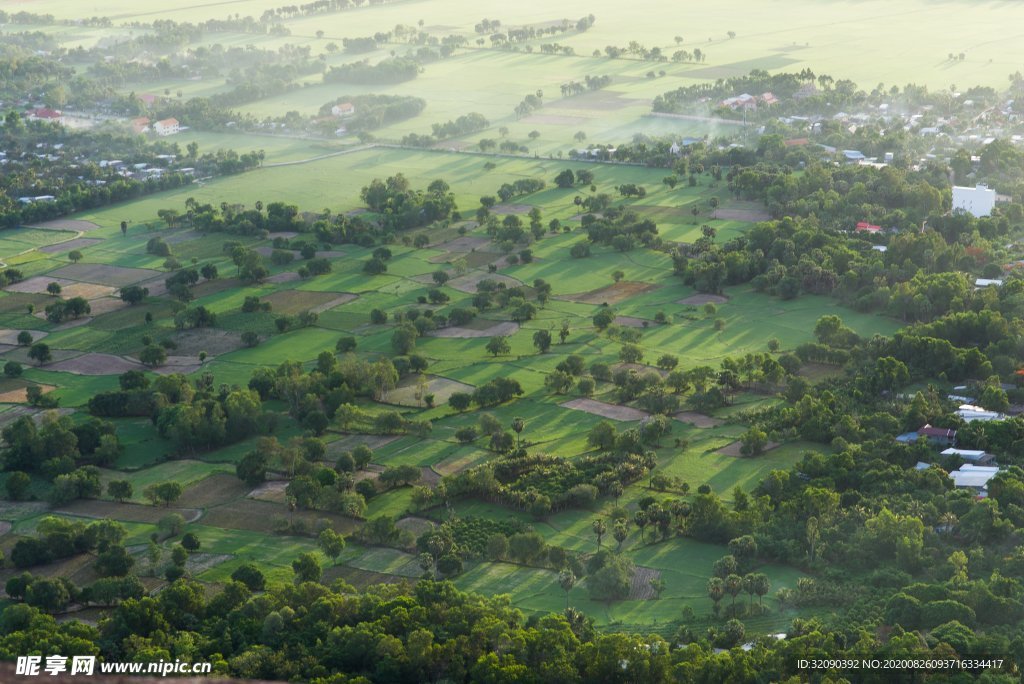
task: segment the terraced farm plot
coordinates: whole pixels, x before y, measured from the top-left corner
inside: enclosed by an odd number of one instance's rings
[[[621,281],[598,289],[578,294],[561,296],[560,299],[587,304],[605,305],[614,306],[635,297],[640,294],[653,291],[657,287],[648,283]]]
[[[492,322],[486,327],[477,328],[466,326],[450,326],[427,332],[428,337],[469,339],[511,335],[517,332],[520,327],[519,323],[507,321],[509,322]]]
[[[561,406],[585,412],[618,421],[632,421],[639,420],[648,416],[647,412],[625,406],[611,404],[591,399],[581,398],[563,402]]]
[[[42,230],[57,231],[79,231],[88,232],[101,227],[94,222],[78,219],[64,219],[58,219],[32,224],[29,227]]]
[[[52,363],[47,366],[51,370],[66,372],[81,375],[103,376],[120,374],[130,370],[138,370],[143,367],[138,362],[110,354],[94,353],[86,353]]]
[[[28,401],[27,394],[28,386],[32,383],[27,383],[24,387],[0,390],[0,403],[24,403]],[[45,394],[56,388],[51,385],[36,385]]]
[[[452,394],[459,392],[472,392],[473,386],[441,377],[428,376],[426,385],[421,387],[419,381],[416,377],[410,377],[400,382],[396,388],[386,393],[383,399],[385,403],[407,406],[424,406],[426,395],[434,395],[433,404],[440,405],[446,403]]]
[[[18,345],[17,337],[20,333],[27,332],[31,335],[34,342],[42,341],[49,333],[45,331],[37,330],[26,330],[0,329],[0,344],[9,345]]]
[[[164,275],[158,271],[151,269],[134,268],[101,264],[78,263],[69,265],[52,272],[54,276],[82,282],[101,284],[115,288],[119,288]]]
[[[195,329],[178,331],[174,336],[173,340],[177,346],[176,351],[179,355],[194,356],[203,351],[213,356],[230,352],[242,347],[241,335],[237,332],[208,328]]]
[[[40,252],[48,254],[57,254],[69,252],[73,250],[80,250],[103,242],[103,239],[93,238],[77,238],[63,242],[44,246],[37,248]]]
[[[280,290],[262,298],[262,301],[270,303],[275,314],[294,315],[304,311],[323,311],[348,302],[356,298],[354,294],[331,292],[322,292],[302,290]]]

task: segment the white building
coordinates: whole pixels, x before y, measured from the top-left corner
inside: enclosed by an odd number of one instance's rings
[[[1005,282],[1001,279],[995,279],[977,278],[975,281],[975,288],[982,288],[990,286],[1002,287]]]
[[[993,456],[982,450],[968,450],[952,448],[948,448],[940,453],[944,456],[956,456],[965,461],[978,465],[985,465],[989,463],[993,460]]]
[[[975,421],[987,421],[1002,420],[1007,417],[1003,414],[987,410],[982,407],[965,404],[961,404],[956,412],[960,418],[969,423]]]
[[[956,186],[952,187],[952,207],[954,211],[959,209],[971,214],[976,217],[989,216],[995,205],[996,195],[995,191],[982,184],[978,184],[975,188]]]
[[[955,487],[972,489],[983,495],[987,495],[987,484],[999,472],[999,468],[995,466],[980,466],[972,464],[966,464],[961,466],[959,470],[949,473],[949,477],[953,480]]]
[[[353,104],[348,102],[344,102],[332,106],[331,112],[334,117],[345,117],[355,115],[355,108]]]
[[[177,119],[173,118],[169,118],[163,120],[157,121],[152,127],[155,133],[160,136],[167,136],[179,133],[181,129],[180,125]]]

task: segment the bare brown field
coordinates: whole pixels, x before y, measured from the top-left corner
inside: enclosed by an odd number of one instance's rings
[[[630,407],[610,404],[587,398],[578,398],[561,404],[562,407],[583,411],[595,415],[619,421],[634,421],[647,417],[649,413]]]
[[[613,323],[623,326],[639,328],[645,328],[654,324],[653,321],[629,316],[617,316],[613,319]]]
[[[89,221],[68,219],[58,219],[32,224],[27,227],[37,228],[47,230],[70,231],[83,231],[87,232],[101,227]]]
[[[0,392],[0,403],[25,403],[28,401],[27,396],[27,386]],[[44,394],[56,388],[52,385],[39,384],[38,387],[42,388]]]
[[[203,365],[197,356],[185,355],[169,355],[163,365],[152,370],[158,374],[165,375],[177,373],[186,374],[186,375],[196,371]]]
[[[350,302],[358,298],[358,295],[350,293],[343,293],[329,301],[311,308],[310,310],[316,313],[321,313]]]
[[[34,293],[25,293],[11,290],[9,286],[7,289],[7,296],[0,297],[0,313],[25,312],[30,304],[36,308],[41,308],[50,301],[50,297],[46,294]]]
[[[300,511],[287,513],[279,504],[251,499],[240,499],[227,504],[211,508],[203,517],[203,524],[230,529],[240,529],[266,533],[273,533],[273,521],[276,516],[283,515],[293,518],[303,518],[311,525],[319,518],[329,519],[338,532],[351,533],[356,527],[356,522],[350,518],[333,513],[318,511]]]
[[[656,595],[650,583],[654,580],[660,579],[661,575],[660,570],[643,566],[636,566],[633,576],[631,580],[630,592],[627,600],[648,600],[655,599]]]
[[[679,300],[675,303],[679,304],[693,306],[700,306],[708,303],[717,304],[722,304],[728,302],[728,297],[714,294],[698,294]]]
[[[72,250],[81,249],[100,243],[103,240],[95,238],[76,238],[65,242],[39,247],[38,251],[48,254],[66,253]]]
[[[148,289],[150,297],[156,297],[161,296],[167,293],[166,276],[161,275],[157,277],[137,283],[140,287]]]
[[[193,288],[194,295],[198,298],[240,287],[242,284],[240,280],[236,278],[220,278],[213,280],[204,280],[196,284]]]
[[[657,288],[657,286],[648,283],[628,281],[621,281],[611,285],[587,292],[559,297],[560,299],[589,304],[607,304],[612,306]]]
[[[372,450],[378,449],[399,439],[399,436],[382,436],[372,435],[355,434],[348,435],[328,443],[327,448],[327,453],[329,458],[335,458],[343,451],[350,451],[354,449],[358,446],[364,444]]]
[[[454,278],[447,283],[448,286],[465,293],[475,294],[477,291],[477,286],[481,280],[491,280],[503,283],[508,287],[518,286],[522,285],[522,282],[509,276],[495,273],[472,273]],[[493,259],[493,255],[488,255],[489,259]]]
[[[76,357],[49,364],[46,369],[68,372],[74,374],[91,376],[120,374],[130,370],[137,370],[141,368],[141,364],[123,357],[100,353],[87,353]]]
[[[195,520],[201,512],[197,509],[184,507],[174,507],[152,506],[130,503],[121,503],[113,501],[91,499],[93,500],[77,500],[60,507],[57,511],[73,515],[98,519],[108,518],[130,522],[147,523],[155,523],[170,513],[177,513],[187,520]]]
[[[465,259],[467,267],[475,269],[482,268],[492,263],[501,256],[499,253],[479,250],[474,252],[469,253],[461,256]]]
[[[286,271],[268,277],[264,282],[277,284],[284,283],[293,282],[301,279],[297,272]]]
[[[251,488],[235,476],[225,473],[216,473],[187,487],[179,500],[180,504],[187,508],[205,508],[223,503],[230,500],[245,497]]]
[[[232,559],[233,556],[226,554],[218,554],[199,552],[195,552],[190,554],[186,561],[185,567],[188,573],[193,576],[197,575],[225,562]]]
[[[266,482],[252,490],[247,494],[248,498],[282,504],[286,502],[287,497],[285,491],[289,481],[283,480],[276,480]]]
[[[771,217],[769,213],[765,210],[734,208],[719,208],[714,213],[714,219],[731,220],[749,222],[755,222],[768,221]]]
[[[36,362],[28,358],[29,347],[18,346],[13,348],[5,354],[4,361],[12,360],[17,361],[27,366],[39,367]],[[47,369],[52,369],[54,363],[75,358],[82,353],[76,350],[51,348],[52,362],[41,367]],[[53,330],[60,330],[62,326],[57,326]]]
[[[463,338],[467,339],[474,338],[490,337],[502,335],[509,335],[513,334],[519,330],[519,324],[514,322],[500,322],[484,329],[475,329],[467,327],[461,327],[455,326],[443,328],[428,332],[427,336],[442,338]]]
[[[478,236],[461,236],[452,240],[437,245],[438,249],[444,249],[453,252],[469,252],[483,248],[493,243],[489,238]]]
[[[8,292],[13,292],[29,294],[47,294],[47,286],[52,282],[58,283],[63,289],[76,283],[72,280],[47,276],[34,276],[10,285],[5,288]]]
[[[271,294],[260,299],[271,304],[273,313],[280,314],[293,315],[325,305],[330,305],[341,297],[337,292],[324,292],[293,290],[283,290]],[[352,299],[355,295],[347,295]]]
[[[113,312],[119,310],[128,306],[128,304],[119,298],[110,296],[104,296],[94,299],[90,299],[90,304],[91,314],[95,316]]]
[[[452,394],[458,392],[472,392],[473,386],[446,378],[434,376],[427,376],[427,386],[423,394],[434,394],[434,405],[441,405],[447,402]],[[383,399],[385,403],[407,406],[424,406],[423,400],[416,400],[415,394],[418,390],[416,377],[409,377],[402,380],[396,388],[386,393]]]
[[[673,418],[681,422],[691,424],[699,428],[708,428],[715,427],[724,423],[724,421],[700,413],[689,411],[683,411],[673,415]]]
[[[101,264],[78,263],[69,265],[53,271],[52,275],[62,278],[78,281],[103,284],[117,288],[137,283],[160,276],[167,277],[159,271],[151,269],[133,268]]]
[[[0,344],[17,345],[17,336],[23,331],[12,329],[0,329]],[[44,331],[34,330],[27,330],[32,336],[33,342],[37,342],[46,337],[49,333]]]
[[[209,328],[199,328],[180,331],[174,335],[173,341],[178,345],[176,351],[182,355],[191,356],[203,351],[210,355],[217,355],[236,350],[242,346],[241,334],[236,332]]]
[[[528,204],[506,203],[493,205],[491,212],[497,214],[528,214],[533,207]]]
[[[436,487],[441,482],[442,476],[431,467],[429,466],[422,466],[420,480],[419,484],[432,488]]]

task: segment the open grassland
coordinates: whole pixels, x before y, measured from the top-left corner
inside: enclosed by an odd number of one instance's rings
[[[1016,25],[1024,19],[1024,8],[1004,3],[953,1],[936,4],[921,0],[894,4],[878,0],[824,3],[805,0],[766,3],[742,0],[700,5],[663,3],[652,0],[594,8],[593,3],[571,0],[554,7],[533,0],[512,5],[495,0],[475,1],[470,12],[464,1],[442,0],[425,4],[403,3],[288,20],[292,37],[245,37],[269,45],[301,41],[320,51],[328,42],[363,35],[423,19],[426,30],[443,35],[456,30],[467,31],[482,17],[499,17],[505,25],[523,25],[546,19],[577,18],[592,13],[598,18],[593,28],[584,34],[558,36],[557,42],[573,46],[580,56],[610,44],[623,45],[630,40],[674,50],[674,36],[683,36],[683,48],[698,46],[710,53],[707,63],[679,68],[690,79],[715,79],[749,72],[752,68],[800,70],[805,67],[869,84],[921,82],[921,74],[931,74],[927,85],[946,88],[950,82],[1000,85],[1022,60],[1021,45],[1012,31],[994,31],[987,9],[998,7],[1003,27]],[[226,9],[217,2],[155,7],[126,0],[100,0],[91,4],[89,13],[122,21],[166,19],[193,21],[224,17]],[[90,45],[123,29],[56,26],[42,28],[56,32],[67,46]],[[256,16],[279,5],[275,0],[246,0],[232,3],[231,12]],[[76,18],[81,14],[81,4],[67,0],[46,3],[46,11],[59,17]],[[947,53],[968,53],[963,63],[945,64]],[[586,61],[579,57],[565,59],[568,63]],[[231,35],[219,39],[230,45]]]
[[[380,403],[359,399],[360,407],[372,415],[392,409],[433,422],[428,436],[349,436],[334,424],[326,434],[328,464],[363,442],[373,449],[372,473],[358,473],[357,479],[374,477],[387,466],[416,466],[426,486],[495,458],[486,438],[460,443],[455,432],[478,422],[481,411],[456,412],[445,401],[452,391],[470,391],[496,378],[515,377],[525,392],[521,398],[486,410],[506,426],[519,417],[527,425],[520,437],[527,448],[573,459],[592,453],[586,433],[603,419],[587,404],[563,405],[583,398],[576,392],[551,394],[544,381],[568,354],[579,354],[587,363],[618,364],[621,343],[594,329],[593,316],[608,304],[623,325],[640,332],[641,371],[663,354],[678,355],[681,369],[718,364],[726,357],[765,351],[772,337],[784,352],[810,340],[817,318],[835,312],[859,335],[889,334],[899,326],[893,320],[840,308],[829,298],[805,296],[785,301],[754,292],[749,286],[726,288],[711,315],[702,306],[712,299],[679,282],[668,254],[639,248],[623,253],[595,245],[589,258],[570,259],[571,246],[585,240],[573,197],[590,192],[549,187],[557,171],[584,165],[541,159],[496,159],[496,168],[486,173],[482,156],[377,148],[303,165],[269,168],[77,216],[95,224],[80,263],[71,266],[62,252],[44,252],[54,231],[20,232],[31,292],[0,292],[1,358],[27,361],[27,351],[14,345],[17,330],[28,329],[51,346],[56,361],[40,366],[28,364],[14,391],[34,382],[49,386],[63,408],[83,408],[94,394],[118,387],[119,370],[139,367],[135,358],[147,342],[174,342],[173,354],[193,359],[203,350],[209,354],[204,365],[165,366],[160,372],[182,369],[193,381],[208,373],[214,385],[245,386],[255,369],[293,359],[309,367],[342,336],[354,336],[358,355],[371,359],[393,355],[393,324],[370,325],[371,310],[401,311],[418,305],[437,269],[454,272],[454,261],[466,255],[469,270],[440,288],[454,306],[469,306],[477,282],[490,276],[512,285],[543,279],[552,285],[551,298],[530,321],[511,322],[507,310],[492,310],[449,335],[420,337],[415,348],[430,364],[424,380],[436,403],[429,409],[410,375]],[[217,204],[227,196],[240,203],[288,201],[304,209],[343,212],[360,206],[359,188],[391,170],[401,170],[417,188],[438,177],[449,181],[466,215],[503,183],[529,177],[545,178],[548,189],[510,201],[502,210],[523,214],[537,206],[546,222],[557,217],[572,228],[532,243],[534,261],[486,270],[501,252],[474,222],[464,221],[465,236],[451,227],[424,231],[430,244],[420,250],[395,241],[386,273],[370,277],[361,270],[373,249],[345,243],[325,251],[332,273],[303,280],[295,274],[302,261],[270,268],[272,276],[260,285],[243,285],[221,246],[235,236],[164,227],[155,217],[159,208],[183,209],[186,197]],[[274,534],[278,516],[304,520],[311,528],[321,518],[348,535],[362,522],[341,515],[287,510],[283,481],[254,493],[235,476],[235,465],[258,444],[255,437],[216,451],[179,454],[146,417],[114,421],[124,452],[100,480],[129,480],[134,492],[127,504],[103,498],[61,507],[60,514],[87,521],[108,516],[126,523],[131,543],[145,544],[161,517],[178,511],[201,540],[204,557],[194,570],[201,581],[221,583],[243,562],[257,562],[273,581],[291,581],[291,560],[316,546],[312,537]],[[710,610],[704,587],[712,562],[727,550],[677,537],[657,544],[634,529],[622,547],[640,568],[634,597],[609,605],[589,600],[585,580],[570,592],[569,601],[604,625],[655,631],[672,623],[687,606],[703,617]],[[773,395],[745,392],[713,415],[671,421],[672,432],[653,447],[658,471],[697,486],[708,483],[729,505],[735,487],[750,492],[771,469],[789,469],[811,445],[790,441],[754,459],[722,453],[745,431],[739,412],[778,401]],[[614,196],[620,183],[641,183],[649,193],[641,200],[617,201],[656,221],[666,241],[693,241],[705,222],[720,230],[720,240],[744,233],[758,216],[748,204],[733,203],[704,175],[696,187],[665,188],[662,170],[604,164],[585,166],[595,172],[596,191]],[[464,589],[511,594],[514,604],[529,612],[561,609],[566,598],[551,570],[473,560],[456,582]],[[611,513],[612,501],[601,499],[590,509],[566,509],[538,523],[525,513],[471,499],[453,501],[454,513],[531,524],[549,544],[588,555],[596,550],[593,518]],[[95,313],[81,324],[55,325],[34,315],[53,299],[37,291],[57,277],[75,285],[116,288],[138,283],[152,290],[146,303]],[[178,305],[165,294],[163,258],[146,253],[146,241],[159,234],[182,261],[217,265],[221,278],[195,286],[193,306],[203,305],[218,316],[216,328],[179,332],[172,321]],[[349,578],[357,584],[418,578],[422,571],[413,553],[350,543],[335,567],[318,552],[327,577]],[[440,520],[443,510],[413,514],[413,488],[399,486],[369,499],[366,517],[407,518],[399,525],[423,531],[422,515]],[[0,544],[32,531],[47,507],[24,504],[0,509],[0,518],[14,526]],[[620,406],[610,383],[598,382],[593,400],[615,412],[618,429],[633,428],[646,413],[635,406]],[[146,486],[172,480],[186,487],[182,498],[169,508],[144,505]],[[263,404],[277,419],[274,435],[283,442],[304,433],[281,400]],[[645,496],[665,497],[642,480],[627,486],[616,504],[633,511]],[[557,332],[564,321],[570,327],[568,340],[539,355],[532,341],[536,330]],[[274,317],[319,311],[314,324],[279,333]],[[747,622],[754,629],[777,629],[794,616],[772,610]],[[775,589],[792,586],[799,574],[794,568],[765,567]],[[511,353],[495,356],[485,350],[490,335],[507,334]],[[272,305],[270,313],[241,313],[248,295]],[[271,240],[248,236],[238,240],[265,255],[272,250]],[[711,219],[709,198],[720,197],[731,218]],[[667,585],[660,599],[649,598],[648,579],[660,576]],[[20,405],[0,406],[0,417],[35,411]],[[240,344],[247,330],[261,337],[254,348]],[[132,221],[126,237],[118,228],[121,219]]]

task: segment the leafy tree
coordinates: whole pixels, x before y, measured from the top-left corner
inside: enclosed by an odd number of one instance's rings
[[[573,587],[575,586],[577,579],[574,573],[567,568],[560,570],[558,581],[559,579],[559,585],[565,593],[566,599],[566,609],[569,609],[569,594]]]
[[[130,481],[126,480],[111,480],[107,486],[107,495],[120,503],[122,503],[130,499],[133,493],[133,487]]]
[[[132,306],[133,306],[144,301],[149,294],[148,288],[135,285],[122,287],[120,291],[120,298],[125,302]]]
[[[488,353],[490,353],[494,356],[510,354],[511,348],[506,336],[495,336],[490,339],[485,347]]]
[[[190,532],[183,535],[180,543],[183,548],[190,553],[199,550],[201,543],[197,535],[191,532]]]
[[[20,471],[15,471],[8,474],[5,484],[5,489],[9,498],[14,501],[18,501],[23,500],[28,491],[31,481],[30,477],[27,473]]]
[[[179,499],[183,492],[183,488],[181,484],[177,482],[164,482],[150,485],[143,490],[143,495],[155,505],[161,502],[166,508]]]
[[[550,332],[544,329],[536,330],[533,336],[533,343],[540,353],[545,353],[550,349],[552,342],[552,337]]]
[[[325,528],[318,536],[317,543],[321,551],[336,564],[338,558],[346,546],[344,537],[337,533],[331,528]]]
[[[313,582],[319,582],[322,575],[322,570],[315,556],[311,553],[302,553],[297,559],[292,561],[292,568],[295,574],[296,583]]]
[[[141,363],[150,367],[157,367],[163,365],[167,359],[167,353],[163,346],[157,345],[148,345],[139,352],[139,359]]]
[[[32,360],[37,362],[37,364],[41,366],[51,361],[53,357],[49,347],[46,343],[38,342],[31,346],[28,353],[28,357]]]
[[[607,523],[602,519],[597,519],[592,522],[592,528],[594,533],[597,538],[598,551],[602,550],[601,549],[602,538],[607,531]]]
[[[622,600],[628,597],[634,570],[633,563],[626,556],[613,554],[609,554],[604,557],[604,565],[588,577],[587,586],[592,599],[609,603],[616,600]]]
[[[261,570],[253,563],[245,563],[232,572],[231,579],[237,582],[244,584],[249,590],[254,592],[263,590],[265,586],[265,578]]]

